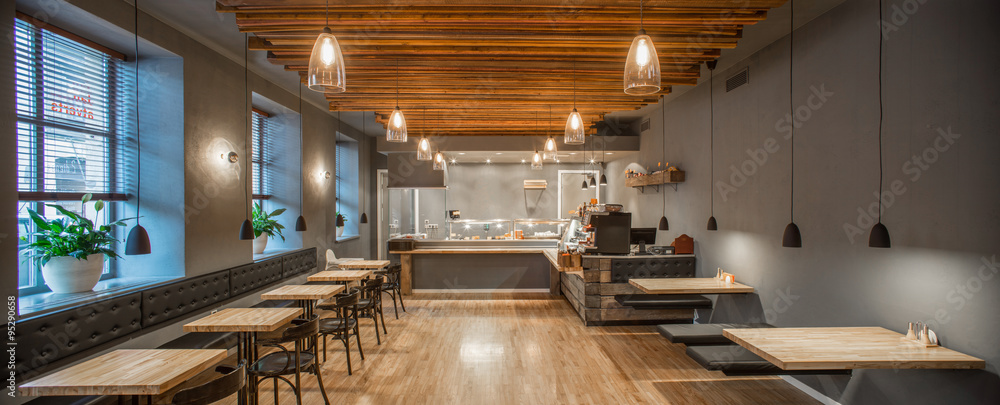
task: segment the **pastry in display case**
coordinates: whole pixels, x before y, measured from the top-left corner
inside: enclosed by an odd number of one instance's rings
[[[454,219],[448,221],[449,232],[447,240],[501,240],[514,239],[514,234],[511,220],[501,219],[484,220],[468,219]]]
[[[569,219],[514,219],[514,235],[515,239],[547,239],[558,240],[563,236],[570,223]]]

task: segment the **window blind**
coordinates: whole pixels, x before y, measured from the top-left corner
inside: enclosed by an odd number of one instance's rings
[[[96,198],[108,200],[125,200],[127,183],[123,151],[135,126],[131,108],[131,74],[122,60],[18,18],[15,22],[15,83],[16,89],[18,190],[20,200],[75,200],[83,193],[94,193]]]
[[[251,137],[252,147],[252,179],[253,189],[252,193],[254,199],[269,199],[273,193],[274,143],[277,137],[277,126],[267,114],[255,108],[252,112],[252,133]]]

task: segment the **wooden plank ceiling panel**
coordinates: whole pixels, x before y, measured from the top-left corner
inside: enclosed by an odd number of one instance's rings
[[[717,59],[722,49],[736,48],[744,27],[765,19],[769,9],[781,6],[787,0],[645,0],[642,23],[656,46],[661,65],[663,91],[650,96],[629,96],[622,91],[622,75],[629,46],[639,27],[639,1],[610,0],[405,0],[331,0],[327,9],[327,0],[217,0],[217,11],[235,14],[239,31],[251,34],[250,49],[267,52],[267,60],[299,75],[303,82],[313,41],[325,26],[329,26],[341,44],[345,59],[348,91],[325,94],[332,111],[375,111],[377,121],[385,124],[392,109],[398,105],[404,112],[411,135],[561,135],[567,114],[575,106],[589,125],[598,121],[608,112],[638,109],[669,93],[673,85],[696,85],[701,63]]]

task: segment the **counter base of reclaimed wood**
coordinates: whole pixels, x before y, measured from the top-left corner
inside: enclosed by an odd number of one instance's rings
[[[558,259],[558,253],[555,249],[537,248],[481,248],[479,249],[420,249],[409,251],[390,251],[389,254],[396,254],[400,256],[401,271],[400,278],[400,288],[403,295],[412,295],[414,279],[414,255],[510,255],[541,254],[549,263],[549,281],[548,290],[550,294],[561,295]]]
[[[643,294],[638,289],[626,283],[601,283],[599,279],[590,281],[585,280],[584,271],[560,272],[561,288],[562,294],[578,314],[586,326],[602,326],[648,324],[679,323],[693,323],[694,315],[694,310],[678,309],[644,309],[640,310],[620,305],[613,297],[618,294]]]

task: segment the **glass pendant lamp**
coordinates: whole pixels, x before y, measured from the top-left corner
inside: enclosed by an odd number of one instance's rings
[[[311,53],[308,67],[307,82],[308,89],[316,91],[340,93],[346,91],[346,80],[344,60],[340,45],[329,26],[329,1],[327,1],[326,26],[316,40]]]
[[[640,29],[637,35],[633,40],[626,61],[623,86],[625,93],[631,95],[649,95],[661,91],[661,78],[659,62],[653,42],[642,27],[643,4],[640,0]]]
[[[422,137],[418,143],[417,156],[417,160],[422,161],[428,161],[432,160],[432,155],[431,146],[429,141],[426,137]]]
[[[442,152],[438,152],[434,155],[433,164],[433,170],[444,170],[446,165],[446,161],[444,156]]]
[[[585,141],[585,131],[583,125],[583,119],[576,107],[576,74],[575,63],[574,61],[573,84],[573,97],[574,107],[567,120],[564,133],[564,144],[573,145],[583,144]]]
[[[554,138],[550,137],[546,140],[544,147],[542,159],[550,159],[554,160],[557,155],[557,147]]]
[[[397,59],[396,64],[397,75],[396,80],[396,98],[397,104],[390,116],[389,122],[387,127],[386,138],[387,142],[392,142],[403,143],[407,142],[407,134],[406,121],[404,116],[398,105],[399,93],[399,76],[398,61]]]
[[[532,170],[541,170],[543,167],[543,158],[541,154],[537,151],[535,151],[532,158],[531,167]]]

